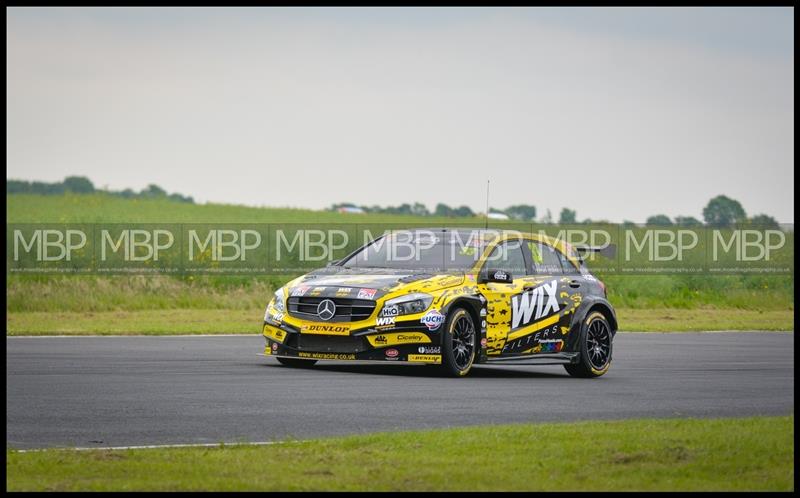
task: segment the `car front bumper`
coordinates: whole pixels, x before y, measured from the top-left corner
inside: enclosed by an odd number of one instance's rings
[[[423,329],[397,329],[385,330],[365,329],[346,335],[305,334],[288,327],[264,323],[263,334],[265,341],[264,355],[317,360],[344,360],[401,362],[441,364],[441,340],[439,334],[433,334]]]

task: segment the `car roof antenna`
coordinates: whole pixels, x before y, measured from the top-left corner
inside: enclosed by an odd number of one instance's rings
[[[486,200],[485,222],[485,229],[488,229],[488,224],[489,220],[488,216],[489,212],[489,191],[490,181],[491,180],[487,179]]]

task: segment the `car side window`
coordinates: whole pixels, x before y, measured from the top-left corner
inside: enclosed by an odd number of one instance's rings
[[[580,273],[579,269],[560,251],[556,251],[558,254],[558,256],[565,274],[576,274]]]
[[[518,241],[506,241],[496,246],[492,251],[484,264],[484,268],[488,268],[492,270],[503,270],[511,273],[513,277],[523,276],[526,275],[526,265],[521,243]]]
[[[562,273],[562,263],[559,258],[560,252],[551,246],[543,243],[530,241],[528,244],[531,254],[532,274],[543,274],[550,275]]]

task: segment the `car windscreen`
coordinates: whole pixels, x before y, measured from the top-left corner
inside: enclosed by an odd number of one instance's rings
[[[469,270],[477,263],[488,242],[477,230],[474,235],[470,232],[424,231],[395,231],[374,241],[343,262],[342,266],[349,268],[385,268],[423,270],[428,271]]]

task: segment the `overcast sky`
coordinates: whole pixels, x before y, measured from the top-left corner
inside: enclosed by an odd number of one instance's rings
[[[389,205],[420,201],[432,209],[438,201],[484,211],[486,179],[492,180],[491,205],[500,208],[525,202],[556,215],[566,205],[582,218],[641,221],[656,213],[699,217],[708,199],[721,193],[740,200],[749,214],[768,213],[782,222],[793,222],[794,9],[521,9],[311,9],[100,9],[12,8],[7,10],[7,178],[56,181],[70,175],[86,175],[99,187],[140,189],[150,183],[209,202],[321,208],[336,202]]]

